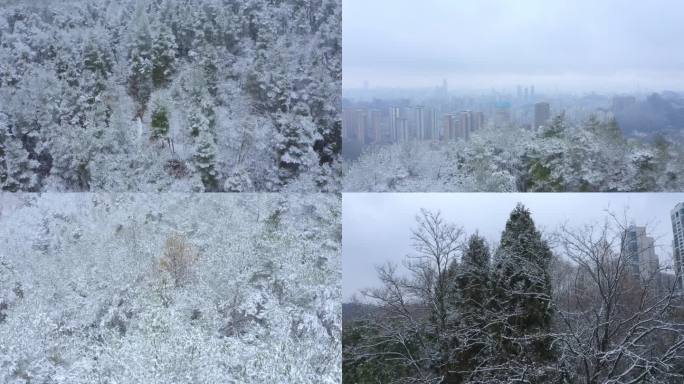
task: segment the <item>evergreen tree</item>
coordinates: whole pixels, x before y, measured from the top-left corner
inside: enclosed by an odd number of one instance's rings
[[[154,38],[152,42],[152,80],[155,88],[160,88],[167,85],[174,71],[174,69],[177,47],[174,36],[170,28],[162,22],[158,22],[155,32]]]
[[[562,136],[565,132],[567,128],[566,123],[565,112],[563,112],[553,117],[551,122],[548,126],[544,126],[542,133],[542,137],[558,137]]]
[[[489,297],[489,263],[490,256],[489,249],[484,239],[480,236],[476,234],[470,237],[465,251],[458,269],[455,276],[456,284],[460,296],[459,309],[462,312],[464,321],[472,325],[480,323],[484,314],[484,307]]]
[[[456,336],[452,347],[456,350],[451,368],[453,374],[450,382],[459,383],[464,381],[466,376],[480,365],[492,352],[486,350],[488,337],[487,332],[487,327],[489,320],[485,311],[490,297],[489,265],[490,253],[485,241],[482,237],[476,234],[470,237],[458,267],[455,262],[450,269],[453,281],[452,298],[453,305],[450,311],[457,320],[453,325],[453,332]]]
[[[279,113],[276,119],[276,127],[277,131],[275,148],[278,164],[278,174],[280,183],[284,185],[295,179],[302,173],[306,171],[319,162],[314,148],[314,142],[318,136],[314,125],[309,116],[286,114]]]
[[[551,304],[552,290],[549,268],[552,257],[552,252],[535,227],[530,211],[519,203],[512,212],[501,237],[500,247],[497,251],[494,272],[494,293],[491,309],[497,313],[501,322],[496,330],[499,342],[502,362],[517,359],[531,363],[542,363],[553,359],[554,354],[549,337],[553,312]]]
[[[152,134],[154,138],[159,138],[166,137],[169,132],[169,125],[168,114],[166,106],[162,104],[157,104],[152,113],[151,121],[150,125],[152,129]]]
[[[39,166],[38,161],[31,159],[28,152],[23,148],[20,141],[10,135],[4,129],[5,133],[0,133],[3,138],[4,165],[6,168],[4,180],[1,186],[2,190],[11,192],[24,191],[38,191],[39,186],[37,174],[33,170]]]
[[[144,8],[144,2],[138,3],[129,50],[129,76],[128,81],[129,93],[138,105],[138,110],[137,115],[141,117],[146,108],[147,103],[151,94],[153,85],[152,76],[153,63],[152,40],[147,17]]]
[[[216,144],[209,120],[203,115],[197,111],[193,111],[190,116],[191,131],[198,133],[195,139],[195,152],[193,159],[195,166],[199,173],[206,192],[214,192],[218,191],[219,184],[218,179],[218,173],[215,168],[216,154]]]

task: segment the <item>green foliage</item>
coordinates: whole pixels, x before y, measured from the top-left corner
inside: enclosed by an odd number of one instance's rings
[[[535,335],[546,335],[550,329],[553,312],[551,304],[552,290],[549,268],[552,256],[550,248],[536,229],[529,210],[519,204],[512,212],[501,237],[500,246],[497,251],[494,269],[494,292],[493,311],[505,314],[505,321],[498,330],[502,343],[502,350],[506,359],[515,356],[526,356],[534,361],[553,359],[554,354],[549,343],[534,343]],[[517,339],[515,343],[510,342]]]
[[[153,136],[157,138],[164,137],[168,134],[169,130],[169,124],[166,107],[162,105],[158,105],[155,109],[152,114],[151,124]]]
[[[174,67],[177,47],[175,42],[175,38],[169,27],[162,23],[157,26],[156,33],[152,42],[152,79],[154,88],[160,88],[167,85],[174,71]]]

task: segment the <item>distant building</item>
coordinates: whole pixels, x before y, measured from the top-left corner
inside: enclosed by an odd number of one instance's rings
[[[626,257],[626,261],[631,273],[643,281],[647,281],[652,279],[656,279],[653,284],[657,285],[659,274],[659,261],[655,251],[654,239],[646,234],[645,227],[639,227],[631,224],[625,231],[623,248]]]
[[[547,102],[540,102],[535,104],[534,113],[534,129],[538,129],[541,126],[545,125],[551,116],[550,109],[550,104]]]
[[[684,202],[682,203],[678,203],[671,212],[671,216],[673,231],[673,251],[675,272],[677,275],[677,285],[680,290],[684,288]]]
[[[457,137],[466,140],[468,139],[470,134],[473,130],[473,111],[463,111],[460,113],[459,124],[459,128],[457,133]]]
[[[366,136],[368,128],[367,129],[368,119],[368,114],[367,110],[363,109],[358,109],[356,112],[355,121],[355,125],[354,129],[355,133],[355,139],[362,145],[366,144]]]
[[[484,127],[485,121],[485,117],[483,112],[479,111],[474,113],[474,117],[473,130],[478,130]]]
[[[394,106],[390,108],[390,114],[389,118],[390,128],[390,141],[394,142],[398,141],[399,136],[398,131],[398,121],[401,115],[400,112],[400,107]]]
[[[435,140],[440,140],[439,123],[439,115],[437,109],[430,109],[428,113],[428,130],[430,134],[430,139]]]
[[[458,124],[458,116],[453,114],[445,114],[443,117],[443,140],[447,141],[451,141],[456,140],[457,136]]]
[[[417,140],[425,140],[427,135],[425,124],[425,110],[423,106],[417,106],[415,109],[415,125],[416,129],[415,130]]]
[[[354,110],[350,108],[346,108],[343,110],[342,121],[342,135],[343,139],[351,139],[353,135],[354,129]]]
[[[499,101],[495,103],[494,121],[498,125],[503,125],[507,124],[511,122],[511,103],[507,101]]]
[[[372,141],[377,144],[383,140],[381,126],[381,111],[377,110],[370,110],[369,126],[370,132],[370,137],[372,137]]]
[[[396,119],[396,130],[397,128],[396,141],[399,142],[405,142],[409,140],[408,120],[405,118],[400,118]]]
[[[612,112],[620,112],[627,109],[632,106],[636,104],[636,98],[633,96],[614,96],[612,100]]]

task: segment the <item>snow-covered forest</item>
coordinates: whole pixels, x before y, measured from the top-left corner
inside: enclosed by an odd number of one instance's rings
[[[378,286],[362,292],[364,300],[344,305],[343,348],[343,382],[351,384],[390,383],[438,384],[453,383],[596,383],[681,383],[684,376],[684,298],[675,292],[675,277],[658,269],[649,274],[634,272],[628,242],[625,237],[626,221],[608,212],[603,223],[575,227],[563,226],[553,233],[543,233],[536,227],[529,210],[519,204],[511,213],[497,245],[490,245],[477,232],[467,237],[464,228],[444,219],[439,213],[422,210],[412,237],[415,252],[407,256],[402,267],[392,264],[378,267]]]
[[[370,148],[357,160],[345,167],[344,191],[469,192],[528,192],[679,191],[684,190],[684,145],[661,135],[651,142],[625,138],[615,120],[602,120],[591,118],[580,124],[569,124],[563,114],[552,119],[548,127],[537,131],[513,127],[489,127],[473,133],[469,140],[445,143],[413,142]]]
[[[339,185],[341,66],[341,0],[74,0],[56,1],[8,0],[0,10],[0,188],[6,191],[210,191],[338,191]]]
[[[340,198],[334,195],[212,194],[0,194],[0,383],[340,383],[341,377]]]

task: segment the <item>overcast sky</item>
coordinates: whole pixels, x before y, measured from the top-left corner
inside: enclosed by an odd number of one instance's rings
[[[650,235],[656,239],[656,251],[663,263],[671,264],[672,245],[672,230],[669,214],[677,202],[684,202],[684,194],[648,193],[621,194],[613,193],[596,194],[584,193],[575,194],[555,193],[542,194],[524,193],[491,194],[485,193],[436,194],[424,193],[407,194],[394,193],[345,193],[343,198],[343,295],[345,300],[359,290],[377,284],[375,266],[389,261],[400,262],[412,249],[410,245],[411,230],[415,227],[415,218],[422,208],[441,211],[445,219],[463,227],[468,235],[477,231],[491,243],[498,242],[506,221],[518,201],[529,207],[538,229],[551,232],[564,223],[574,226],[603,222],[607,209],[622,216],[627,208],[630,217],[637,226],[648,226]]]
[[[621,0],[583,0],[561,1],[535,0],[516,1],[502,0],[343,0],[343,88],[358,88],[367,80],[371,87],[410,87],[433,86],[441,83],[442,78],[448,78],[451,89],[484,89],[522,84],[535,84],[539,90],[564,90],[631,91],[638,87],[644,90],[684,89],[684,52],[680,40],[684,33],[684,0],[625,1]]]

